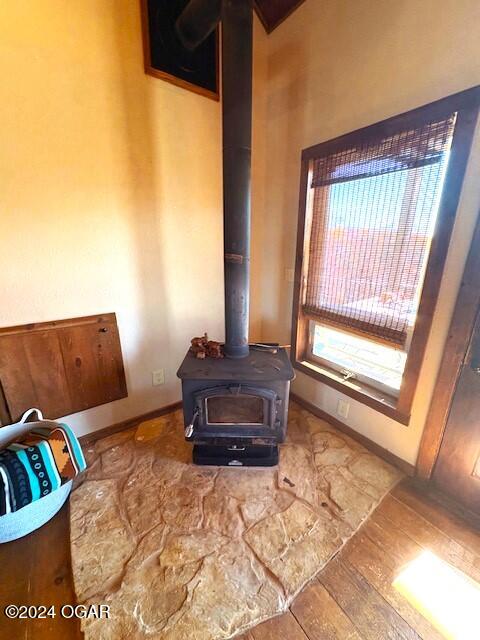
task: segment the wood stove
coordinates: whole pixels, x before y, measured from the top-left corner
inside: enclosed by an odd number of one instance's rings
[[[197,360],[191,352],[187,354],[177,374],[182,380],[182,392],[186,439],[194,443],[193,460],[200,464],[211,464],[272,466],[278,462],[278,443],[283,442],[286,435],[290,381],[295,376],[285,349],[278,349],[277,353],[252,349],[247,357],[241,359]]]
[[[252,112],[252,56],[253,0],[190,0],[176,24],[177,34],[185,47],[194,48],[222,21],[222,98],[223,136],[224,226],[225,321],[224,359],[197,359],[192,352],[188,352],[177,374],[181,378],[186,439],[194,443],[193,461],[200,464],[211,464],[272,466],[278,462],[278,445],[286,436],[289,388],[294,375],[286,350],[276,345],[259,347],[248,343],[250,248],[251,138]]]

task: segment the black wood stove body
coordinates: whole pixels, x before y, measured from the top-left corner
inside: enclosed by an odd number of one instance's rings
[[[255,465],[271,466],[278,462],[278,445],[286,435],[289,388],[294,375],[286,350],[278,348],[259,350],[248,342],[250,246],[252,88],[253,0],[190,0],[176,23],[176,32],[184,46],[192,50],[222,21],[222,102],[223,136],[225,317],[225,359],[196,359],[192,353],[187,353],[177,375],[181,378],[186,439],[194,443],[193,459],[200,464]]]
[[[193,458],[195,463],[237,466],[271,466],[278,462],[278,444],[284,441],[286,433],[290,382],[294,375],[287,353],[283,348],[274,353],[251,348],[248,356],[241,359],[197,359],[189,352],[177,373],[182,381],[183,406],[186,439],[194,443]]]

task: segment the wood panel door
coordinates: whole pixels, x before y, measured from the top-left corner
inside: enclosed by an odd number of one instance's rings
[[[5,328],[0,328],[0,425],[16,421],[27,408],[34,407],[41,409],[46,417],[53,418],[64,416],[119,399],[127,396],[127,392],[119,334],[115,313]]]
[[[67,415],[71,404],[71,399],[65,375],[59,339],[56,331],[40,330],[38,331],[0,335],[0,381],[9,412],[9,419],[16,421],[27,408],[37,407],[45,412],[46,417],[57,417]]]
[[[478,313],[468,349],[462,365],[451,405],[441,446],[433,474],[433,480],[440,488],[460,501],[469,509],[480,514],[480,313]]]
[[[58,334],[65,370],[65,376],[69,389],[71,400],[71,412],[80,411],[124,397],[126,393],[126,388],[123,363],[120,348],[120,342],[116,323],[110,322],[105,322],[100,324],[95,323],[62,328],[58,330]]]

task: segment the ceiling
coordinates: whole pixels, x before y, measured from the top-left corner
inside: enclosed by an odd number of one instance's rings
[[[306,0],[254,0],[255,7],[258,15],[268,33],[272,31],[298,7]]]

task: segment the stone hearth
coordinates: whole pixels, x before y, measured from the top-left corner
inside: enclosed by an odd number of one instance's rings
[[[136,428],[102,439],[86,452],[89,465],[84,481],[71,496],[71,550],[75,586],[78,602],[111,604],[111,619],[83,622],[86,640],[137,640],[154,637],[159,640],[225,640],[285,610],[302,587],[313,578],[356,530],[402,474],[323,421],[293,404],[290,411],[287,442],[281,447],[279,467],[270,469],[198,467],[191,465],[191,447],[183,439],[183,416],[180,411],[143,423]]]

